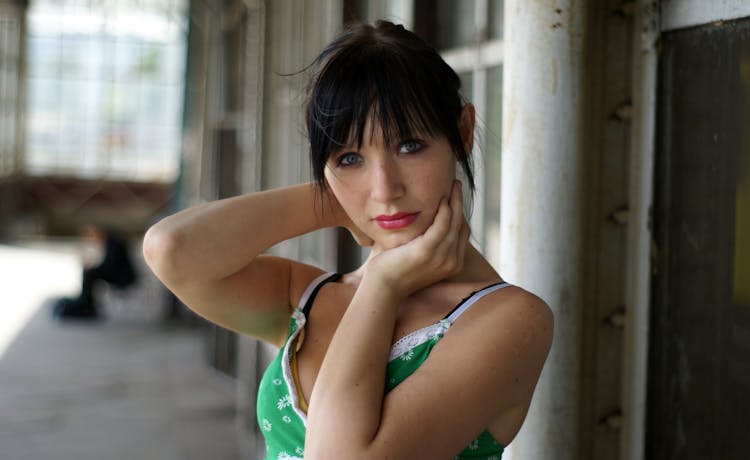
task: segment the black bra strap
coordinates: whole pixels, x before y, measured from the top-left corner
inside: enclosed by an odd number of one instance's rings
[[[343,275],[339,273],[333,273],[332,275],[326,278],[320,282],[315,286],[313,290],[310,294],[302,310],[305,317],[308,317],[310,311],[312,307],[314,300],[322,286],[329,282],[337,282]]]

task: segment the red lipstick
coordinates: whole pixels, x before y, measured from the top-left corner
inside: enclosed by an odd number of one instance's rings
[[[376,217],[375,220],[380,227],[384,229],[391,230],[401,229],[409,226],[415,221],[419,213],[417,212],[414,213],[400,212],[390,215],[381,215]]]

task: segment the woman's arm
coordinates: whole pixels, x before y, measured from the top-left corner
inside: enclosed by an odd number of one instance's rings
[[[187,305],[201,315],[218,324],[278,344],[285,335],[292,303],[298,298],[307,282],[320,273],[320,269],[280,258],[259,255],[268,248],[281,241],[325,227],[336,226],[341,219],[338,203],[331,201],[328,194],[323,193],[322,208],[315,205],[315,187],[312,183],[244,195],[207,203],[179,212],[160,221],[148,230],[144,239],[144,257],[156,276]]]
[[[449,204],[442,203],[432,225],[424,235],[405,245],[383,253],[370,261],[359,287],[330,344],[311,395],[306,438],[305,459],[378,459],[451,458],[503,413],[525,409],[547,353],[551,336],[551,319],[543,302],[515,288],[517,294],[499,293],[487,296],[462,317],[462,325],[454,328],[433,351],[429,360],[384,398],[385,372],[394,331],[396,306],[409,294],[458,272],[462,265],[469,232],[461,211],[460,190],[454,189]],[[503,298],[503,309],[494,308],[498,298]]]
[[[468,238],[468,230],[461,209],[460,186],[455,184],[449,202],[444,199],[440,204],[433,223],[424,234],[407,244],[384,252],[369,261],[359,286],[329,345],[314,387],[309,408],[305,451],[308,458],[347,458],[346,452],[355,456],[349,458],[367,458],[361,456],[376,436],[380,427],[385,379],[385,371],[394,331],[396,306],[412,293],[459,271],[463,263],[463,257]],[[332,432],[336,438],[334,450],[330,444]]]
[[[553,323],[549,308],[538,298],[516,287],[510,287],[485,296],[460,318],[432,350],[429,357],[414,373],[383,397],[381,411],[375,414],[377,428],[368,441],[344,442],[347,427],[359,425],[360,418],[371,417],[371,413],[336,413],[345,424],[321,442],[323,456],[304,455],[306,459],[370,459],[409,460],[414,459],[449,460],[469,445],[483,430],[492,429],[500,444],[507,446],[519,429],[527,410],[551,343]],[[345,390],[338,398],[350,397]]]

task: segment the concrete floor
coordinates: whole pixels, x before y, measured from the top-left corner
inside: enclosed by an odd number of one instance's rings
[[[0,246],[0,416],[0,460],[85,460],[154,459],[165,460],[240,459],[235,424],[234,382],[206,366],[206,353],[201,330],[180,325],[165,325],[162,320],[162,309],[146,300],[160,298],[152,280],[146,283],[146,295],[136,294],[130,299],[108,302],[105,309],[106,319],[95,322],[57,322],[50,317],[51,297],[73,293],[79,282],[80,270],[75,251],[68,245]]]

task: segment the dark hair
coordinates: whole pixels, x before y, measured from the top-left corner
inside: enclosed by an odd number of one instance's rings
[[[349,28],[325,48],[312,64],[312,73],[307,88],[306,121],[310,144],[310,159],[313,176],[319,186],[324,186],[324,169],[330,155],[344,146],[355,143],[361,147],[367,118],[373,116],[382,132],[384,142],[389,145],[394,141],[408,139],[421,132],[431,136],[444,135],[463,168],[472,193],[475,187],[469,153],[465,149],[458,126],[463,103],[460,93],[460,79],[455,72],[430,45],[402,26],[385,21],[377,21],[375,25],[357,24]]]

